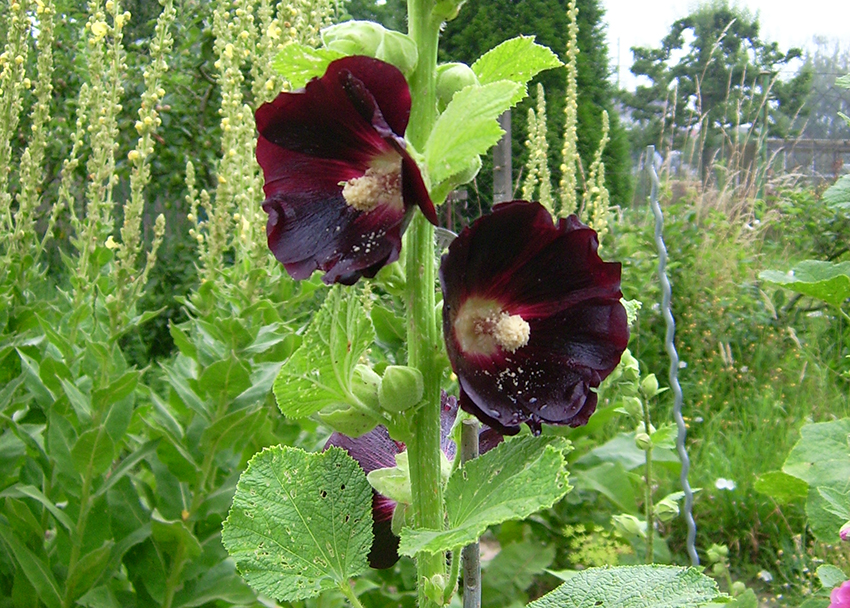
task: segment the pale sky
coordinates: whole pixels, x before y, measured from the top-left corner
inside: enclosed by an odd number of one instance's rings
[[[753,13],[758,13],[762,40],[776,41],[783,51],[793,46],[808,47],[814,35],[820,35],[840,41],[843,48],[850,48],[850,0],[733,0],[730,4],[749,9]],[[605,18],[608,24],[608,44],[611,57],[612,68],[616,70],[618,42],[620,50],[620,81],[624,88],[634,88],[634,78],[629,70],[632,62],[631,46],[658,46],[674,21],[685,16],[701,2],[690,0],[601,0],[606,13]]]

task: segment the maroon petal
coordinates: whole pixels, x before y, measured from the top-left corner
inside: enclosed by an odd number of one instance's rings
[[[572,216],[554,224],[549,213],[540,204],[516,201],[495,206],[492,214],[479,219],[454,241],[442,262],[440,274],[444,297],[444,333],[449,357],[461,388],[460,406],[503,434],[515,434],[523,421],[538,433],[541,423],[577,426],[585,424],[597,405],[594,390],[617,365],[629,339],[626,313],[620,301],[620,264],[602,262],[597,253],[598,241],[595,233]],[[473,301],[487,301],[507,316],[517,316],[528,325],[527,341],[512,350],[499,344],[490,350],[463,349],[455,322],[464,304]]]
[[[352,438],[337,432],[333,433],[326,443],[325,449],[334,446],[342,448],[359,463],[365,474],[380,468],[396,467],[395,456],[403,451],[404,445],[391,439],[386,428],[379,425],[369,432],[357,438]],[[383,569],[393,566],[399,559],[398,549],[399,539],[392,532],[391,525],[396,502],[373,490],[373,541],[368,560],[372,568]]]
[[[266,200],[263,205],[269,216],[267,231],[269,247],[295,279],[307,278],[315,269],[325,271],[324,282],[352,284],[362,276],[373,277],[380,268],[398,259],[402,234],[416,205],[432,223],[437,223],[436,213],[417,165],[406,150],[403,136],[410,114],[410,93],[403,76],[394,66],[368,57],[347,57],[330,63],[324,76],[310,81],[303,90],[280,94],[273,102],[261,105],[255,115],[258,132],[257,159],[263,170]],[[371,210],[357,209],[348,204],[342,194],[344,183],[363,177],[376,162],[393,164],[398,161],[401,181],[400,204],[377,203]]]

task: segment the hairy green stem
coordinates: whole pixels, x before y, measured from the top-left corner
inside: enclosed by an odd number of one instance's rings
[[[352,587],[348,581],[340,584],[339,589],[349,602],[352,608],[363,608],[362,604],[357,597]]]
[[[444,521],[440,469],[440,372],[436,357],[440,347],[435,314],[434,229],[421,213],[416,213],[408,234],[406,246],[406,292],[408,365],[418,368],[423,375],[425,392],[422,403],[415,413],[412,425],[414,432],[408,447],[415,524],[417,528],[442,529]],[[409,81],[412,100],[411,117],[406,136],[417,150],[422,151],[436,119],[435,75],[440,22],[432,17],[433,0],[408,0],[408,14],[409,34],[418,47],[418,63]],[[444,584],[446,572],[444,554],[417,554],[417,577],[419,608],[438,606],[436,602],[426,595],[426,581],[439,585]]]
[[[652,564],[654,559],[654,514],[652,494],[652,483],[653,478],[652,467],[652,444],[651,439],[645,451],[645,517],[647,526],[646,541],[646,564]],[[648,399],[642,399],[644,431],[649,436],[651,426]]]

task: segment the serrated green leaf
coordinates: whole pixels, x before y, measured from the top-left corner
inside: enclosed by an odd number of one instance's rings
[[[485,153],[499,140],[503,132],[496,119],[506,110],[516,103],[515,98],[523,86],[505,79],[482,86],[469,86],[456,93],[444,112],[438,119],[430,135],[424,151],[425,161],[432,184],[436,185],[466,169],[474,157]]]
[[[668,566],[642,565],[632,566],[591,568],[577,573],[555,590],[528,605],[528,608],[689,608],[703,604],[719,597],[720,593],[715,582],[695,569]]]
[[[374,340],[374,330],[361,302],[353,290],[344,290],[338,286],[332,289],[304,336],[302,344],[282,366],[273,386],[273,390],[281,412],[288,417],[299,418],[313,414],[328,406],[341,403],[356,404],[360,402],[351,394],[351,384],[355,366]]]
[[[836,263],[812,260],[807,260],[799,263],[791,270],[786,273],[775,270],[766,270],[761,272],[759,277],[763,280],[779,285],[805,295],[819,299],[837,307],[841,305],[850,295],[850,262]]]
[[[345,56],[341,53],[327,49],[315,49],[291,41],[280,51],[272,63],[273,69],[288,80],[293,89],[299,89],[305,86],[307,82],[313,78],[322,76],[330,62]]]
[[[808,484],[800,478],[793,476],[781,471],[772,471],[760,475],[756,480],[753,487],[758,492],[769,496],[775,500],[780,504],[786,504],[796,500],[805,499],[808,493]]]
[[[816,572],[822,586],[827,589],[830,589],[843,583],[848,578],[842,570],[834,565],[825,564],[818,567]]]
[[[550,507],[570,490],[563,452],[568,448],[568,443],[560,437],[543,438],[530,436],[504,442],[494,449],[468,463],[453,473],[446,487],[445,498],[449,528],[443,531],[406,528],[402,530],[399,553],[412,556],[420,552],[436,553],[461,547],[474,541],[490,526],[514,519],[521,519],[541,509]]]
[[[282,601],[292,601],[316,596],[323,590],[339,586],[368,568],[366,558],[372,542],[372,491],[360,466],[341,449],[333,448],[321,453],[309,453],[296,448],[278,446],[265,449],[251,459],[237,486],[232,507],[223,527],[222,541],[245,579],[257,591]]]
[[[820,486],[830,487],[845,493],[850,487],[850,447],[847,440],[850,435],[850,417],[840,420],[822,423],[806,424],[800,429],[800,438],[791,450],[782,468],[785,473],[804,480],[812,488]]]
[[[114,457],[114,443],[103,428],[93,428],[82,434],[77,440],[71,450],[73,465],[77,472],[84,476],[90,475],[97,476],[106,471],[111,464]]]
[[[549,48],[534,43],[534,37],[521,36],[503,42],[483,55],[471,66],[482,85],[504,80],[508,80],[523,85],[514,104],[527,95],[527,84],[532,78],[542,71],[563,65],[559,58]]]

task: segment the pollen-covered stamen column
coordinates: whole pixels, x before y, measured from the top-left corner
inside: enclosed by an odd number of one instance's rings
[[[424,379],[424,402],[416,411],[412,426],[413,436],[408,446],[412,495],[416,528],[442,529],[443,524],[442,492],[440,485],[440,426],[439,371],[436,364],[436,354],[440,349],[435,310],[434,239],[433,226],[417,211],[407,236],[406,248],[408,365],[420,369]],[[408,0],[409,34],[418,47],[418,62],[410,81],[412,102],[411,117],[406,136],[417,150],[422,151],[436,119],[435,75],[440,21],[432,16],[434,0]],[[445,583],[445,557],[440,554],[431,555],[423,553],[417,556],[418,598],[420,607],[439,605],[427,596],[437,597],[434,587]]]

